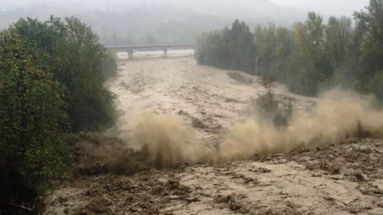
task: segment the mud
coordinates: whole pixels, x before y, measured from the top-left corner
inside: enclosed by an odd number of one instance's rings
[[[47,200],[48,208],[45,214],[382,214],[383,206],[383,166],[382,162],[383,152],[382,141],[371,139],[350,139],[341,143],[288,154],[282,154],[249,160],[215,164],[205,164],[157,170],[151,169],[142,171],[132,176],[120,175],[110,173],[93,176],[84,175],[69,181],[51,195]]]
[[[258,78],[243,74],[247,81],[231,79],[227,71],[197,65],[192,57],[156,58],[151,52],[150,56],[138,55],[135,60],[126,61],[123,54],[119,63],[119,71],[117,77],[110,82],[109,86],[118,97],[116,102],[121,114],[116,127],[103,134],[83,134],[73,137],[76,163],[68,180],[46,197],[46,214],[303,214],[383,214],[383,142],[360,129],[358,134],[359,138],[350,138],[345,135],[336,140],[313,147],[301,148],[288,153],[257,156],[246,156],[246,161],[223,161],[217,162],[213,155],[209,155],[210,150],[218,150],[231,128],[247,118],[253,101],[265,92]],[[274,91],[277,95],[292,98],[297,111],[310,111],[318,100],[289,94],[283,86],[277,85]],[[167,143],[173,141],[174,134],[185,141],[177,148],[168,147],[159,154],[149,152],[158,146],[155,140],[163,139]],[[180,155],[183,149],[196,144],[202,144],[204,148],[200,151],[186,150],[192,153],[182,155],[182,159],[172,157],[167,153]],[[190,160],[206,153],[212,162],[198,162],[202,159]],[[163,120],[173,122],[162,126],[155,126],[156,123],[162,125]],[[158,163],[163,164],[154,168],[153,163]],[[163,128],[153,130],[150,126]],[[154,119],[145,124],[153,115]],[[190,55],[189,51],[181,55]]]

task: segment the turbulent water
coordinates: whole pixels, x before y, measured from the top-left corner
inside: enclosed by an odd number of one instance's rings
[[[328,214],[383,214],[383,146],[381,141],[368,139],[354,141],[347,139],[361,132],[378,137],[383,129],[383,113],[374,107],[372,98],[360,96],[348,91],[337,89],[325,93],[316,99],[293,95],[282,86],[276,85],[273,91],[278,96],[289,97],[294,103],[294,114],[287,127],[277,128],[262,121],[251,105],[260,96],[267,92],[258,78],[242,74],[248,81],[240,82],[229,77],[228,71],[197,65],[189,50],[170,53],[168,58],[159,57],[160,53],[139,53],[134,60],[126,60],[124,54],[120,54],[118,75],[108,84],[117,97],[116,102],[120,115],[117,125],[106,133],[113,139],[87,137],[82,139],[79,149],[89,156],[97,153],[95,160],[90,160],[82,169],[88,170],[91,165],[91,176],[86,176],[68,183],[54,193],[48,200],[47,214],[75,214],[79,212],[113,214]],[[100,170],[104,162],[122,156],[118,166],[137,167],[131,154],[124,151],[128,147],[145,152],[144,159],[152,165],[149,170],[130,176],[105,175],[102,169],[96,175],[94,169]],[[267,155],[295,150],[311,144],[315,148],[283,155],[279,154],[254,161],[254,155]],[[157,170],[153,167],[175,167],[187,163],[187,168]]]
[[[119,75],[111,84],[111,88],[118,96],[118,105],[122,114],[117,127],[126,143],[139,150],[145,148],[149,153],[151,162],[157,162],[162,166],[183,163],[194,163],[204,161],[212,161],[246,159],[250,158],[255,154],[264,154],[288,152],[302,146],[325,144],[332,143],[353,135],[361,129],[378,136],[383,130],[383,112],[373,107],[373,98],[358,95],[352,92],[338,88],[325,92],[316,101],[312,99],[289,94],[282,86],[277,86],[274,90],[276,94],[294,98],[295,112],[287,127],[279,128],[264,122],[251,105],[256,98],[266,92],[257,78],[241,74],[245,78],[249,79],[248,84],[242,84],[230,78],[227,72],[208,67],[198,66],[192,58],[172,59],[149,59],[141,53],[136,61],[122,62]]]

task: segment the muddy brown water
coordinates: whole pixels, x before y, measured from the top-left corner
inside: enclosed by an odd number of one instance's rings
[[[149,169],[130,176],[105,173],[77,177],[67,181],[46,197],[46,214],[210,214],[214,215],[229,214],[383,214],[383,142],[375,139],[351,139],[336,144],[284,154],[233,162],[196,164],[164,169]],[[229,77],[226,71],[204,66],[199,66],[191,56],[191,51],[181,51],[169,54],[173,57],[164,58],[153,53],[139,53],[134,60],[126,60],[124,54],[120,54],[119,71],[116,77],[107,84],[117,96],[116,104],[120,113],[117,126],[106,133],[124,141],[117,143],[123,146],[135,130],[143,112],[175,116],[184,123],[188,130],[179,132],[183,135],[192,133],[194,141],[216,147],[220,142],[224,133],[237,122],[245,118],[250,104],[258,96],[266,92],[257,77],[244,75],[252,81],[241,83]],[[294,97],[298,110],[303,110],[312,105],[313,99],[290,94],[279,84],[275,89],[276,93]],[[128,141],[131,147],[140,147],[136,141]],[[102,141],[86,140],[102,145]],[[169,131],[179,128],[169,126]]]

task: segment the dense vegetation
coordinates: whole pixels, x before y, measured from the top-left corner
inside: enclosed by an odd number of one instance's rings
[[[21,201],[26,201],[25,196],[33,198],[45,190],[51,183],[53,179],[63,176],[70,157],[68,150],[68,145],[65,141],[65,135],[71,132],[97,130],[105,128],[113,123],[114,117],[113,95],[103,86],[106,79],[113,74],[116,67],[113,59],[107,55],[106,51],[98,42],[97,36],[85,25],[75,18],[67,18],[63,20],[53,17],[44,23],[34,19],[21,19],[8,29],[0,33],[0,169],[2,173],[0,184],[2,192],[0,199],[0,206],[10,204],[17,204]]]
[[[354,16],[354,22],[349,18],[343,17],[339,18],[331,17],[326,24],[321,16],[313,12],[309,13],[306,21],[294,24],[292,28],[278,27],[274,25],[256,27],[255,31],[251,32],[244,22],[235,21],[231,28],[226,28],[222,30],[204,34],[197,39],[198,47],[196,57],[200,64],[210,65],[225,69],[232,69],[245,71],[249,73],[275,78],[288,86],[291,91],[307,95],[316,95],[322,90],[335,86],[340,85],[365,93],[373,93],[381,100],[383,100],[383,45],[383,0],[371,0],[365,11],[356,12]]]
[[[105,67],[104,63],[109,58],[103,47],[97,41],[97,36],[92,32],[90,28],[83,24],[77,18],[68,18],[63,21],[58,18],[52,18],[48,21],[43,23],[32,19],[21,19],[8,30],[20,36],[27,47],[33,50],[40,50],[45,54],[36,55],[34,60],[36,64],[52,70],[54,77],[58,81],[65,87],[69,121],[73,131],[79,131],[99,129],[109,125],[113,122],[113,116],[112,95],[103,86],[104,81],[110,72],[104,71],[102,68],[111,69],[111,66]]]

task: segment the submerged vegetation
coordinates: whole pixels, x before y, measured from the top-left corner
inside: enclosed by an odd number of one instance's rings
[[[21,19],[8,29],[0,33],[0,157],[0,170],[6,169],[20,176],[20,181],[13,182],[20,192],[6,192],[14,188],[8,186],[13,174],[3,176],[0,186],[5,195],[0,197],[0,204],[8,206],[23,203],[34,202],[36,196],[42,193],[53,181],[65,175],[65,170],[70,158],[68,144],[65,140],[65,135],[72,132],[99,130],[110,126],[114,120],[113,95],[103,86],[106,79],[113,74],[116,67],[114,60],[98,42],[97,37],[90,28],[75,18],[62,19],[53,17],[44,23],[34,19]],[[22,196],[28,196],[25,192],[36,193],[28,199],[18,197]]]
[[[231,28],[226,28],[222,30],[200,35],[197,40],[198,48],[196,58],[200,64],[215,66],[219,68],[241,70],[252,74],[273,77],[279,81],[285,83],[292,92],[313,96],[317,95],[321,90],[325,90],[338,85],[356,90],[363,93],[373,93],[378,99],[383,100],[383,90],[381,84],[383,80],[383,43],[381,39],[383,30],[383,0],[371,0],[365,11],[355,12],[354,21],[346,17],[329,17],[327,24],[322,17],[314,12],[310,12],[306,21],[295,23],[291,28],[279,27],[273,25],[256,27],[253,33],[244,22],[235,21]]]

